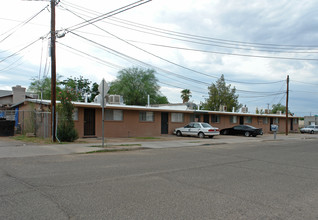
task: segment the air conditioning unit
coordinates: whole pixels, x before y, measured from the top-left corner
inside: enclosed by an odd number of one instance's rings
[[[29,96],[33,99],[38,99],[38,94],[30,94]]]
[[[121,104],[121,96],[119,95],[109,95],[107,98],[107,102],[110,104]]]
[[[265,109],[265,114],[270,114],[271,112],[271,110],[269,109]]]
[[[242,113],[247,113],[248,112],[248,108],[245,106],[246,107],[242,107],[241,110]]]

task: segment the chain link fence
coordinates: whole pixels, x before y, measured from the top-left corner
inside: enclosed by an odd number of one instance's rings
[[[36,111],[16,110],[0,110],[0,118],[4,118],[7,120],[15,121],[15,132],[16,134],[33,135],[37,137],[47,138],[51,136],[51,113],[49,112]]]

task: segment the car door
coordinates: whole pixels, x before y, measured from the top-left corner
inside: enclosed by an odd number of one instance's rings
[[[236,135],[242,135],[244,133],[244,129],[243,126],[239,125],[237,127],[236,125],[233,129],[233,133]]]
[[[191,123],[187,125],[182,129],[182,134],[185,135],[191,135],[190,130],[193,126],[193,123]]]
[[[201,127],[199,123],[195,123],[194,125],[193,123],[193,126],[190,130],[190,135],[193,136],[197,136],[197,133],[198,135],[200,128],[201,130]]]

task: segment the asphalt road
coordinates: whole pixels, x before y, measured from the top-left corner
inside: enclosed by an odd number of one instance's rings
[[[198,146],[194,147],[151,149],[125,152],[26,157],[22,158],[0,158],[0,219],[161,219],[318,219],[318,139],[301,140],[273,141]]]

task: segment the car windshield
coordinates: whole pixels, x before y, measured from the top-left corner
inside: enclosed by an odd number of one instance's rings
[[[201,123],[202,127],[207,128],[211,128],[212,126],[210,124],[206,123]]]

